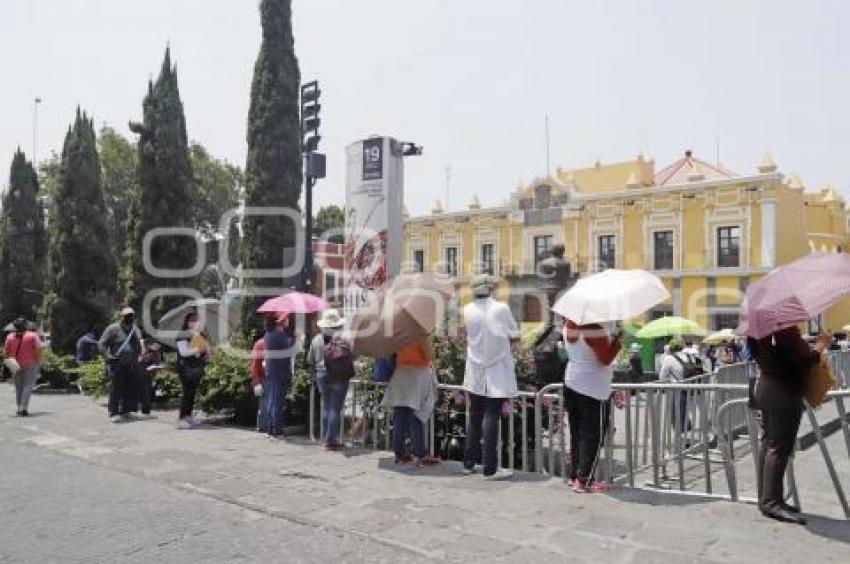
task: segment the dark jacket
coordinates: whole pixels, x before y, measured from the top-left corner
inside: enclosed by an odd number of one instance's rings
[[[770,336],[760,340],[749,339],[749,347],[759,368],[759,378],[756,388],[755,398],[757,407],[763,409],[782,409],[799,407],[805,388],[808,374],[811,368],[820,361],[820,354],[809,347],[802,337],[797,327],[791,327],[778,331]]]

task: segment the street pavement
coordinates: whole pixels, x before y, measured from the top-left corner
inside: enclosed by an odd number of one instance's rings
[[[110,425],[101,403],[79,396],[34,396],[29,418],[15,418],[11,386],[0,383],[0,425],[0,563],[77,562],[463,562],[848,562],[850,522],[838,518],[811,516],[808,527],[784,525],[761,517],[754,506],[670,493],[623,489],[607,494],[572,494],[561,481],[520,474],[505,482],[484,482],[480,475],[463,476],[455,463],[428,470],[394,466],[390,453],[366,451],[327,453],[302,438],[274,441],[245,429],[208,425],[194,431],[177,431],[174,412],[158,412],[156,420]]]

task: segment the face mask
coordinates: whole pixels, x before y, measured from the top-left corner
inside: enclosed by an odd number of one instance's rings
[[[126,326],[131,326],[134,322],[134,317],[132,316],[127,316],[123,318],[123,324]]]

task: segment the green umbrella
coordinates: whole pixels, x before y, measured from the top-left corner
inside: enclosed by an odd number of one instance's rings
[[[706,331],[696,323],[690,320],[679,317],[664,317],[655,320],[647,324],[636,333],[637,338],[656,338],[672,336],[691,335],[705,335]]]

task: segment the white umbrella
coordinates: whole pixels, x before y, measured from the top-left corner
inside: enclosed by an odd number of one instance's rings
[[[182,331],[182,325],[186,315],[190,312],[197,312],[204,329],[212,344],[218,344],[227,341],[232,334],[239,329],[241,322],[239,307],[239,301],[232,296],[225,296],[223,301],[212,298],[204,298],[196,300],[190,300],[167,312],[160,320],[157,326],[157,330],[153,335],[156,340],[173,347],[177,346],[175,341]]]
[[[582,278],[570,289],[559,298],[552,309],[556,313],[580,325],[633,319],[671,296],[660,279],[651,273],[641,270],[620,270],[610,269],[603,272]]]
[[[727,341],[733,341],[737,339],[737,337],[733,329],[726,328],[709,335],[702,342],[707,345],[718,345]]]

